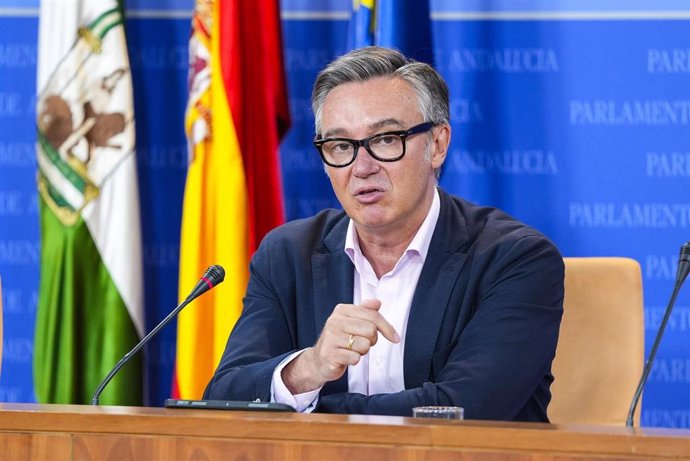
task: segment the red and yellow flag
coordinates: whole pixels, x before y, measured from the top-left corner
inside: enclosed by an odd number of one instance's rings
[[[179,298],[183,299],[209,265],[220,264],[226,269],[225,284],[200,298],[179,315],[175,372],[172,395],[189,399],[200,398],[223,352],[228,336],[241,312],[243,295],[247,284],[249,259],[265,234],[284,221],[278,155],[278,142],[289,126],[289,114],[283,69],[279,11],[277,0],[250,2],[231,0],[197,0],[190,42],[190,92],[185,123],[190,155],[183,208],[180,255]]]

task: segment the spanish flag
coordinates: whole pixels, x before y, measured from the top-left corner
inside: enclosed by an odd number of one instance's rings
[[[189,146],[189,162],[183,208],[180,251],[179,298],[184,299],[208,265],[219,264],[226,269],[226,283],[198,300],[179,315],[173,396],[188,399],[200,398],[220,359],[228,337],[242,309],[242,300],[247,284],[249,259],[265,234],[284,220],[278,156],[279,141],[289,126],[289,114],[283,69],[279,8],[277,0],[250,2],[234,0],[196,0],[190,43],[190,70],[189,97],[185,125]]]

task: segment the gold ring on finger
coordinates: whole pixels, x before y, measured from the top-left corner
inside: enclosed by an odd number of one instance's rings
[[[352,350],[352,347],[354,342],[355,336],[351,334],[350,333],[346,347],[347,350]]]

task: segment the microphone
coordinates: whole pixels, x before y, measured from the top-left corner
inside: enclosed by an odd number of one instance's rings
[[[194,288],[181,304],[180,304],[171,312],[149,333],[130,351],[126,354],[123,357],[108,374],[99,385],[92,398],[91,405],[98,405],[100,396],[104,389],[107,385],[117,373],[131,358],[135,354],[154,336],[173,318],[187,305],[201,295],[222,282],[225,276],[225,272],[222,266],[218,265],[212,265],[206,271]]]
[[[659,345],[672,310],[681,287],[690,272],[690,242],[685,242],[681,247],[676,275],[676,279],[674,289],[650,352],[649,358],[645,364],[641,378],[635,391],[627,417],[626,426],[633,427],[633,415],[635,411],[649,374]]]

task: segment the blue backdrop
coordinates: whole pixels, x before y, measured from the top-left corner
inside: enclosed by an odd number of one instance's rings
[[[452,93],[453,145],[440,182],[449,191],[480,203],[497,206],[545,232],[567,256],[629,256],[643,265],[647,346],[657,331],[673,283],[679,245],[690,238],[690,8],[689,0],[609,1],[583,0],[537,1],[431,0],[435,65],[448,81]],[[186,99],[187,52],[192,0],[129,0],[127,29],[134,83],[146,281],[147,327],[151,328],[176,305],[179,228],[187,156],[182,124]],[[0,401],[34,402],[31,366],[40,251],[37,213],[34,117],[38,0],[0,0],[0,273],[2,277],[5,328]],[[287,219],[308,216],[325,207],[338,206],[312,145],[313,121],[308,97],[315,74],[325,63],[346,50],[351,0],[283,1],[284,48],[293,125],[280,150]],[[679,297],[643,400],[642,425],[690,428],[690,296],[687,287]],[[169,395],[176,329],[171,325],[147,348],[149,404],[158,405]]]

